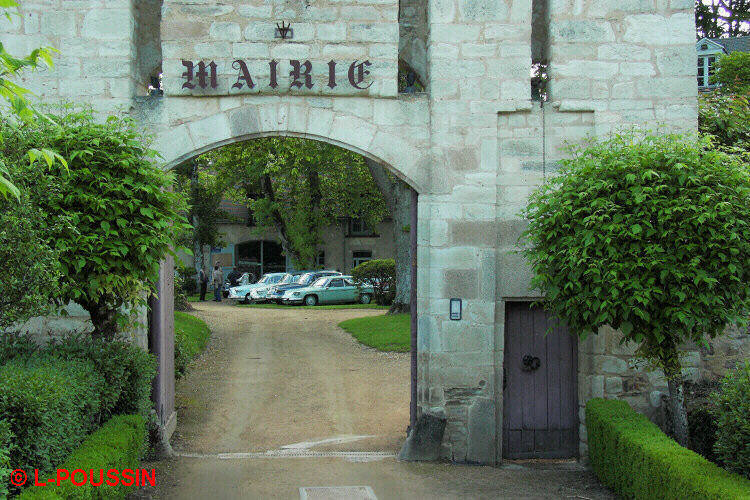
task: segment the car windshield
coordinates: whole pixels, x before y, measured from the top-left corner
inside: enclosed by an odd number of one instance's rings
[[[317,288],[323,288],[326,283],[328,279],[327,277],[321,277],[312,284],[311,286]]]
[[[315,277],[315,273],[305,273],[307,274],[300,275],[297,280],[296,283],[302,285],[307,285],[313,282],[313,281]]]
[[[295,275],[287,273],[283,278],[282,280],[277,283],[280,285],[290,284],[293,283],[298,275]]]

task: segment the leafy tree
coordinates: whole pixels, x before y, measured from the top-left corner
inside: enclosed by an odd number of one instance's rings
[[[192,247],[195,260],[195,267],[199,269],[204,267],[204,250],[206,246],[215,247],[223,244],[222,235],[219,229],[219,223],[230,215],[219,207],[227,189],[221,178],[209,172],[210,165],[207,161],[207,157],[200,157],[177,167],[178,188],[189,202],[189,210],[188,217],[192,226],[191,231],[186,232],[185,235],[189,241],[184,242]]]
[[[10,54],[5,48],[4,44],[0,41],[0,96],[10,107],[11,112],[24,121],[29,121],[39,114],[30,103],[27,97],[32,92],[11,81],[26,69],[35,69],[42,65],[53,67],[52,55],[56,50],[50,47],[42,47],[32,50],[30,54],[20,57]],[[15,185],[8,180],[8,167],[0,160],[0,197],[11,195],[18,198],[19,192]],[[13,16],[21,16],[18,12],[19,3],[15,0],[0,0],[0,15],[5,16],[10,22]],[[42,152],[49,162],[59,158],[47,151]],[[38,149],[32,148],[35,154],[43,154]]]
[[[391,174],[384,166],[369,159],[364,159],[373,178],[383,195],[387,207],[393,218],[393,236],[396,250],[395,267],[395,295],[388,314],[404,313],[410,311],[411,287],[411,248],[410,233],[412,193],[409,186]]]
[[[48,221],[33,204],[28,192],[21,192],[18,199],[0,198],[0,262],[2,262],[3,276],[0,280],[0,333],[16,323],[25,321],[32,316],[44,313],[52,304],[51,299],[56,295],[60,273],[58,259],[58,253],[47,241],[50,228],[47,223],[60,224],[61,220]]]
[[[696,31],[698,39],[705,37],[716,38],[726,36],[735,37],[750,34],[750,0],[696,0],[695,5]]]
[[[721,57],[717,63],[715,73],[712,77],[711,83],[716,83],[720,85],[719,89],[723,93],[734,93],[745,96],[750,95],[750,53],[742,52],[737,51],[731,54],[726,54]]]
[[[3,144],[6,156],[19,165],[24,163],[22,154],[30,144],[41,145],[69,159],[69,170],[54,162],[47,170],[34,166],[27,167],[21,180],[23,186],[35,194],[34,206],[51,221],[58,219],[66,221],[45,236],[59,254],[61,276],[59,297],[63,302],[76,301],[90,313],[95,337],[111,339],[116,336],[118,324],[125,320],[118,312],[123,305],[144,303],[143,292],[152,291],[152,283],[158,275],[159,263],[172,249],[179,235],[187,226],[181,214],[184,204],[180,195],[169,190],[173,183],[172,176],[159,169],[153,162],[156,153],[147,148],[131,120],[111,116],[103,123],[97,123],[89,110],[56,116],[55,123],[40,120],[22,127],[20,133]],[[53,185],[53,190],[40,189],[46,185]]]
[[[277,230],[285,253],[290,256],[298,268],[314,268],[322,231],[326,226],[346,217],[362,217],[368,225],[375,226],[387,213],[382,197],[372,182],[361,156],[339,147],[323,142],[297,138],[269,137],[226,146],[205,154],[199,159],[204,168],[221,179],[220,183],[228,187],[228,196],[247,205],[258,227],[272,227]]]
[[[716,74],[713,81],[720,84],[714,91],[699,94],[699,129],[702,135],[710,135],[717,146],[722,148],[726,151],[750,155],[750,54],[737,52],[730,55],[726,55],[719,59],[716,68]]]
[[[687,424],[678,346],[687,341],[701,343],[722,333],[727,323],[744,323],[750,306],[750,170],[739,158],[712,149],[708,141],[675,135],[627,134],[571,148],[572,158],[563,161],[561,174],[539,188],[531,197],[524,214],[529,219],[527,256],[535,274],[533,284],[545,293],[545,304],[548,310],[567,322],[572,332],[585,337],[606,324],[622,331],[623,342],[636,342],[639,354],[663,369],[668,382],[675,434],[680,445],[687,443]]]

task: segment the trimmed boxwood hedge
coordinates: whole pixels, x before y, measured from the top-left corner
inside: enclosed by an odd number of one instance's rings
[[[0,413],[7,422],[14,437],[14,446],[10,452],[10,461],[14,468],[49,470],[57,463],[61,462],[99,423],[94,419],[100,408],[98,388],[104,386],[104,380],[89,361],[62,360],[54,358],[33,357],[26,359],[13,359],[0,367]]]
[[[69,481],[62,482],[59,486],[29,487],[19,496],[19,500],[56,499],[121,499],[136,486],[125,486],[120,482],[115,486],[111,486],[106,483],[106,471],[110,469],[122,470],[127,469],[136,470],[139,466],[139,461],[145,450],[147,435],[144,418],[139,415],[123,415],[114,417],[93,433],[74,451],[66,461],[57,468],[65,469],[72,473],[77,468],[85,471],[105,469],[105,480],[101,486],[95,487],[88,483],[83,486],[75,486]]]
[[[625,401],[593,399],[586,404],[586,420],[590,461],[595,472],[602,482],[624,498],[663,499],[750,499],[750,480],[722,469],[694,452],[680,446],[644,416],[632,410]]]

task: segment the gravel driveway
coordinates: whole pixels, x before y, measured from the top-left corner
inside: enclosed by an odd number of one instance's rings
[[[378,498],[611,498],[590,472],[576,463],[557,464],[509,465],[498,468],[435,464],[398,463],[393,457],[404,439],[409,413],[409,354],[382,353],[360,345],[335,325],[346,319],[383,313],[371,310],[260,309],[208,302],[195,304],[196,314],[207,322],[213,333],[207,351],[192,364],[187,375],[177,382],[178,427],[171,442],[176,453],[174,458],[144,466],[157,468],[157,488],[140,490],[138,498],[300,498],[300,487],[369,486]],[[354,498],[352,490],[307,490],[307,498]]]

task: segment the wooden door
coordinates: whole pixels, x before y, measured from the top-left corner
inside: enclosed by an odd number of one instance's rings
[[[503,405],[503,457],[510,459],[549,458],[570,458],[578,456],[577,345],[577,339],[568,332],[567,328],[551,317],[540,307],[530,308],[530,302],[506,302]],[[549,325],[554,328],[546,335]]]

